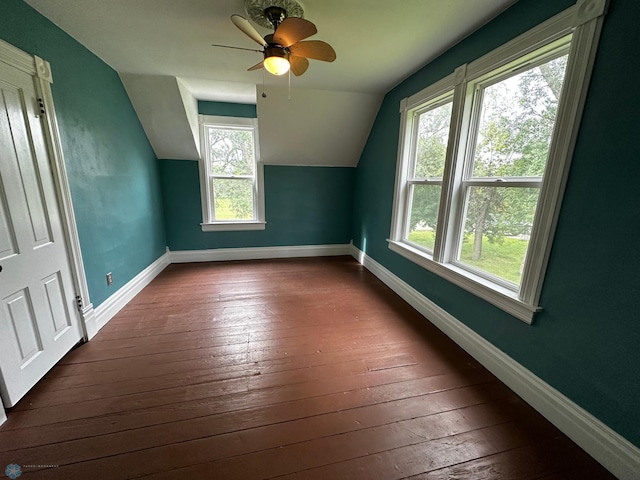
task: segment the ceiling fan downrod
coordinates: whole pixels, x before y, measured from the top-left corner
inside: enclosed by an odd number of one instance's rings
[[[269,6],[264,11],[264,15],[269,21],[273,26],[275,32],[278,27],[287,17],[287,13],[285,9],[277,6]]]

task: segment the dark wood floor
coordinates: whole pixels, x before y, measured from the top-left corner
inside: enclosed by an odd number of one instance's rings
[[[313,479],[519,479],[604,479],[612,476],[355,261],[344,256],[337,258],[171,265],[108,324],[92,341],[70,352],[9,414],[9,420],[0,429],[0,467],[14,462],[23,466],[22,478],[91,479],[157,478],[168,479],[256,479],[260,478]]]

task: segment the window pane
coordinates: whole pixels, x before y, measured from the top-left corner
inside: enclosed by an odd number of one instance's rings
[[[249,220],[254,219],[253,198],[253,181],[244,179],[233,179],[213,178],[213,183],[215,214],[215,221],[228,220]]]
[[[438,211],[440,199],[441,185],[413,185],[411,194],[412,200],[412,204],[407,237],[410,241],[425,247],[430,250],[433,250],[435,242],[435,232],[437,224]]]
[[[459,252],[458,261],[513,283],[519,284],[532,226],[540,189],[534,188],[500,187],[470,187],[467,197],[466,217],[464,221],[464,230]]]
[[[545,168],[567,61],[567,54],[483,89],[482,104],[475,151],[473,177],[542,176]]]
[[[448,139],[452,108],[452,102],[448,103],[423,113],[419,115],[418,130],[416,142],[416,153],[414,177],[419,178],[425,178],[434,177],[439,178],[443,177],[446,152]]]
[[[252,131],[246,130],[215,128],[208,128],[209,138],[211,169],[211,174],[218,175],[253,175],[254,167],[254,143]]]

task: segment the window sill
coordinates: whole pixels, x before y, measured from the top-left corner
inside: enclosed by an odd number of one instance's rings
[[[415,263],[479,297],[528,324],[532,324],[535,313],[541,309],[537,306],[525,303],[517,297],[517,293],[464,270],[451,264],[440,264],[426,257],[423,252],[404,243],[388,239],[389,249]]]
[[[201,223],[202,230],[203,232],[222,231],[242,231],[261,230],[265,230],[266,226],[266,222],[262,221],[250,221],[246,222],[217,222]]]

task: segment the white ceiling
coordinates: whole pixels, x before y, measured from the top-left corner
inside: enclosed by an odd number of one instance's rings
[[[246,16],[242,0],[25,0],[120,73],[170,76],[179,78],[197,99],[256,103],[256,86],[263,83],[262,71],[246,72],[247,68],[261,60],[259,53],[211,47],[212,42],[247,48],[259,47],[231,23],[230,15],[236,13]],[[310,69],[302,77],[291,77],[292,88],[300,88],[382,94],[515,2],[509,0],[300,0],[306,18],[316,24],[319,33],[312,37],[330,43],[338,54],[334,64],[311,60]],[[287,79],[264,74],[266,86],[287,87]],[[262,27],[255,26],[262,36],[270,32]]]

